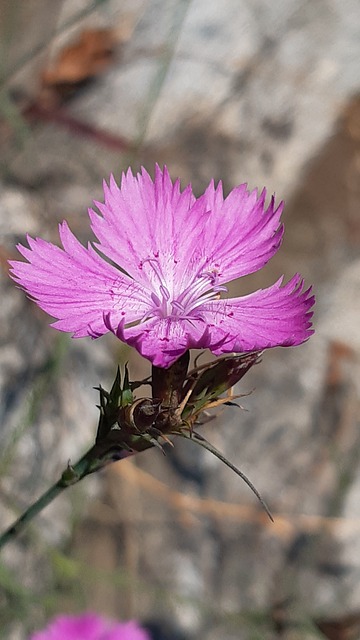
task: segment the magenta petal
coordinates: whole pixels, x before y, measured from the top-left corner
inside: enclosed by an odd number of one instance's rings
[[[196,246],[196,237],[202,234],[199,216],[191,215],[191,209],[196,203],[190,185],[181,193],[179,180],[173,184],[166,168],[162,171],[156,166],[154,182],[144,168],[138,176],[133,176],[131,170],[122,175],[121,188],[117,184],[112,176],[109,186],[104,182],[105,203],[95,203],[101,215],[89,210],[92,230],[99,240],[97,247],[105,255],[119,265],[134,278],[146,284],[152,284],[153,270],[144,269],[144,263],[147,259],[157,257],[161,271],[173,270],[176,264],[179,274],[185,268],[188,254],[187,245]]]
[[[227,341],[220,347],[209,346],[211,350],[217,355],[228,352],[244,352],[264,349],[276,346],[289,346],[301,344],[312,335],[311,318],[313,314],[310,310],[315,300],[311,293],[311,288],[303,291],[303,281],[297,273],[287,284],[281,287],[282,278],[268,288],[242,297],[215,301],[204,305],[204,312],[209,323],[212,340],[216,344],[222,337]]]
[[[143,629],[134,621],[119,623],[114,622],[92,613],[88,613],[77,616],[71,616],[61,615],[56,618],[42,631],[36,633],[31,636],[30,640],[150,640],[147,632]]]
[[[35,633],[30,640],[80,640],[102,640],[108,637],[106,632],[110,629],[110,623],[97,615],[89,613],[78,616],[69,616],[63,615],[59,616],[52,621],[47,628],[42,631]]]
[[[205,226],[203,239],[211,264],[221,264],[221,271],[218,282],[225,283],[258,270],[264,266],[279,248],[283,234],[283,227],[280,223],[280,219],[283,209],[283,202],[276,207],[274,197],[272,197],[269,206],[265,208],[266,189],[258,196],[257,190],[248,193],[245,183],[232,190],[225,200],[223,196],[221,182],[215,189],[213,181],[207,189],[203,197],[206,201],[206,206],[209,212],[208,218]]]
[[[153,365],[160,367],[167,368],[172,364],[187,350],[193,348],[205,348],[210,345],[211,337],[209,333],[207,325],[201,320],[197,320],[189,322],[185,320],[177,320],[169,318],[161,319],[149,319],[147,322],[132,328],[124,328],[124,322],[117,327],[111,326],[110,322],[108,326],[115,334],[119,338],[131,346],[135,347],[139,352],[143,356],[151,361]]]
[[[151,640],[147,632],[142,628],[134,621],[130,621],[126,623],[117,624],[113,627],[104,640]]]
[[[64,250],[42,239],[27,237],[30,249],[18,244],[18,250],[29,262],[10,261],[11,275],[28,294],[46,312],[58,319],[54,324],[57,329],[74,333],[75,338],[93,334],[94,330],[100,335],[107,331],[103,321],[104,310],[110,312],[119,319],[126,315],[127,322],[132,322],[142,317],[148,307],[148,299],[144,288],[101,258],[91,247],[85,248],[76,240],[65,222],[60,226],[60,234]]]

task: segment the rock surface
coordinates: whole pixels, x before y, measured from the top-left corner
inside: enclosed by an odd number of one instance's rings
[[[26,232],[56,241],[56,222],[67,217],[72,228],[83,240],[89,239],[85,207],[101,196],[101,179],[131,163],[135,169],[142,163],[151,170],[155,161],[167,163],[173,175],[191,181],[199,192],[212,177],[222,178],[226,189],[245,180],[287,199],[286,234],[281,251],[262,272],[235,284],[232,291],[246,292],[273,282],[282,272],[288,277],[298,270],[314,285],[317,295],[316,334],[304,347],[270,353],[242,382],[240,392],[255,391],[241,401],[247,412],[228,409],[203,428],[208,438],[252,479],[272,508],[275,525],[263,516],[254,498],[236,476],[206,453],[180,442],[164,459],[157,450],[112,468],[53,504],[19,543],[5,549],[4,564],[40,601],[47,589],[58,588],[56,607],[73,608],[78,587],[84,608],[95,608],[112,616],[173,619],[190,640],[320,637],[316,622],[343,618],[360,610],[359,561],[360,473],[359,473],[360,105],[355,96],[359,92],[360,6],[353,0],[295,2],[295,0],[173,0],[99,3],[97,8],[53,40],[52,50],[11,78],[11,92],[28,91],[47,55],[53,55],[85,28],[113,26],[121,40],[112,66],[64,106],[68,120],[39,120],[29,129],[21,147],[15,145],[8,124],[0,134],[5,136],[0,199],[1,266],[1,442],[3,525],[57,477],[69,458],[76,459],[92,440],[97,418],[94,386],[110,382],[118,360],[130,357],[113,338],[98,341],[70,341],[49,328],[47,318],[6,277],[5,261]],[[23,614],[23,624],[16,619],[8,590],[0,601],[2,626],[17,640],[45,618],[42,604]],[[84,123],[128,142],[128,152],[108,146],[88,132],[84,137],[75,122]],[[68,24],[75,13],[86,8],[86,3],[64,1],[52,27]],[[42,36],[29,25],[28,49],[23,26],[16,37],[24,36],[23,52],[32,48],[32,43],[48,37],[45,16]],[[144,375],[141,358],[132,358],[132,378]],[[57,552],[67,548],[61,564]]]

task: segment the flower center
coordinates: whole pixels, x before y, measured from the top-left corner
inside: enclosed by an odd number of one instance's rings
[[[195,312],[206,302],[219,298],[221,291],[227,291],[227,287],[223,285],[218,285],[218,270],[215,268],[209,271],[205,271],[195,274],[184,289],[180,291],[176,291],[176,282],[167,283],[161,271],[161,267],[156,259],[149,258],[145,261],[151,267],[153,274],[152,281],[154,289],[151,294],[152,305],[143,319],[143,321],[153,317],[165,318],[170,317],[177,319],[188,319],[201,316],[200,312]],[[169,292],[173,290],[173,295]]]

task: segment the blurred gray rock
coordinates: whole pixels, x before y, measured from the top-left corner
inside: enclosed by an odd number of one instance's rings
[[[276,524],[270,524],[247,487],[209,454],[180,441],[165,458],[155,450],[106,472],[102,484],[88,482],[52,506],[18,545],[10,546],[3,555],[7,566],[24,576],[24,582],[41,593],[38,577],[51,584],[51,573],[42,544],[64,544],[73,530],[74,509],[87,514],[76,524],[71,554],[96,570],[123,568],[127,580],[125,588],[82,576],[87,605],[114,616],[171,617],[193,638],[318,638],[313,620],[341,617],[360,610],[359,521],[360,490],[359,395],[359,175],[360,105],[353,95],[359,93],[360,13],[358,1],[349,0],[302,2],[173,0],[130,3],[110,0],[54,40],[51,56],[84,27],[113,25],[118,30],[127,29],[113,66],[66,106],[66,114],[130,141],[129,154],[112,150],[55,123],[37,123],[21,148],[8,145],[0,203],[0,234],[4,258],[15,255],[14,245],[28,232],[57,241],[56,222],[66,216],[76,234],[85,241],[90,237],[85,211],[92,199],[101,197],[101,179],[131,163],[135,170],[141,163],[152,171],[154,161],[168,164],[172,174],[202,190],[211,178],[223,179],[226,190],[243,180],[286,198],[287,233],[281,251],[263,271],[231,286],[231,293],[246,292],[273,282],[280,274],[301,271],[317,292],[316,335],[302,348],[272,352],[242,382],[239,393],[254,392],[240,400],[246,411],[228,408],[202,428],[204,434],[250,477],[272,508]],[[1,515],[4,525],[59,474],[68,458],[81,453],[92,439],[97,419],[95,385],[110,382],[117,361],[125,355],[114,339],[72,341],[47,328],[48,319],[5,277],[1,283],[1,441],[4,453]],[[57,24],[67,24],[84,3],[64,1]],[[132,359],[133,379],[145,373],[140,358]],[[14,87],[26,85],[21,75],[13,78]]]

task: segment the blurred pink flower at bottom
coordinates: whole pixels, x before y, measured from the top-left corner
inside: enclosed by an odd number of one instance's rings
[[[122,623],[112,621],[92,613],[82,614],[83,615],[73,616],[61,615],[55,618],[44,630],[36,632],[31,636],[29,640],[150,640],[149,634],[134,621],[130,621]]]

